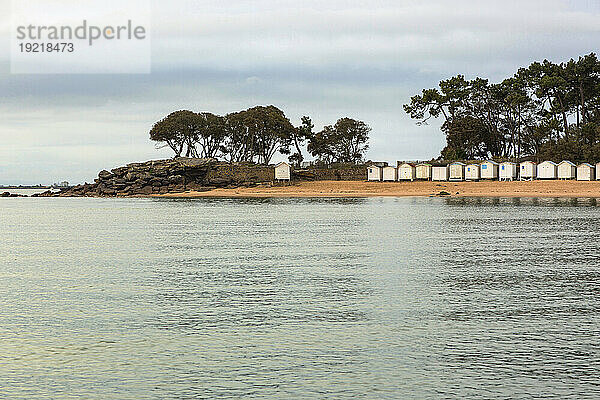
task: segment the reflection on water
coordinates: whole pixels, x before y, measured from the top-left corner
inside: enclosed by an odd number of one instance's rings
[[[0,314],[0,398],[237,398],[510,398],[514,397],[593,398],[598,389],[600,317],[600,246],[595,234],[600,231],[600,213],[595,199],[216,199],[194,200],[106,199],[0,199],[0,296],[2,303]]]
[[[598,199],[594,198],[521,198],[517,197],[513,198],[499,198],[455,197],[453,198],[445,198],[446,203],[449,205],[494,205],[492,206],[500,205],[519,206],[523,205],[544,206],[554,207],[565,206],[574,207],[583,206],[598,207]]]

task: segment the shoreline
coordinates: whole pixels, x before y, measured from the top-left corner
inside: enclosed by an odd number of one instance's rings
[[[294,182],[288,185],[274,186],[260,186],[248,188],[216,189],[205,191],[191,191],[176,193],[159,194],[142,197],[159,198],[181,198],[185,199],[204,198],[366,198],[389,197],[470,197],[509,198],[529,197],[534,198],[600,198],[600,181],[559,181],[555,180],[543,181],[518,181],[508,182],[490,181],[468,182],[432,182],[428,181],[400,182],[333,181]],[[446,191],[447,195],[441,193]]]

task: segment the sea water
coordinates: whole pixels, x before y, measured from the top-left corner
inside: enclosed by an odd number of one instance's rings
[[[594,199],[214,199],[190,200],[127,199],[0,198],[0,398],[22,399],[69,398],[105,399],[348,398],[597,398],[600,392],[600,208]]]

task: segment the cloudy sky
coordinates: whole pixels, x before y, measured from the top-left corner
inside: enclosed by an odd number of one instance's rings
[[[152,74],[134,75],[19,75],[10,73],[10,0],[0,0],[0,184],[33,184],[67,180],[73,183],[93,180],[99,170],[131,162],[171,156],[167,150],[156,150],[147,135],[152,123],[174,110],[185,109],[223,113],[271,103],[283,109],[294,124],[304,115],[310,115],[318,129],[346,115],[366,121],[373,128],[368,158],[377,160],[428,159],[438,155],[445,142],[437,124],[420,128],[403,113],[402,105],[423,88],[434,87],[439,80],[458,74],[486,77],[496,81],[512,74],[519,67],[546,58],[557,62],[598,50],[600,27],[600,3],[596,0],[418,0],[319,1],[305,0],[153,1],[152,6]]]

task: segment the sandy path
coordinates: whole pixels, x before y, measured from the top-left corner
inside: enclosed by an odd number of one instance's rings
[[[600,181],[587,182],[567,181],[500,182],[494,181],[470,182],[404,182],[392,183],[345,181],[318,181],[316,182],[299,182],[284,186],[226,189],[219,189],[203,192],[190,192],[161,195],[157,197],[184,198],[213,197],[329,197],[394,197],[427,196],[438,195],[442,190],[456,197],[587,197],[600,198]]]

